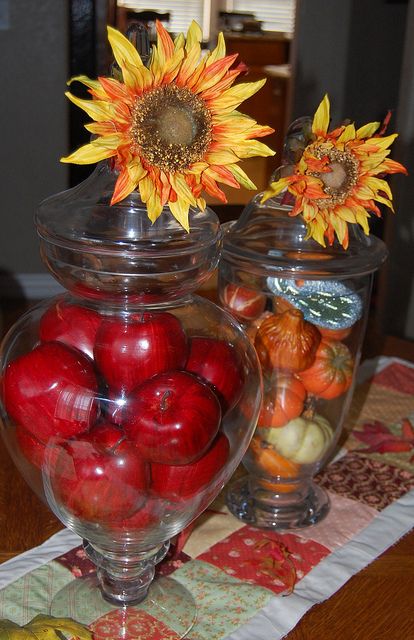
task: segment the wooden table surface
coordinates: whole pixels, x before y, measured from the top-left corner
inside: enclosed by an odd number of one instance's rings
[[[306,614],[295,628],[286,636],[286,640],[414,640],[414,532],[411,532],[366,568],[353,577],[333,596],[323,603],[316,606]],[[18,473],[4,446],[0,442],[0,563],[41,543],[63,527],[44,503],[38,499]],[[414,343],[390,337],[383,337],[367,332],[365,356],[370,357],[381,354],[397,356],[414,362]],[[13,315],[18,315],[18,310],[11,309],[5,323],[13,321]]]

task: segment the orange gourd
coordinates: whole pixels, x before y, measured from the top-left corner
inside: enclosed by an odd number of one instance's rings
[[[250,443],[249,450],[253,455],[254,460],[258,467],[268,475],[277,478],[279,477],[285,480],[294,480],[298,477],[300,470],[300,465],[289,460],[280,455],[272,448],[262,447],[259,439],[255,436]],[[295,485],[287,483],[274,483],[264,480],[260,480],[262,485],[276,492],[287,493],[295,490]]]
[[[306,390],[301,380],[289,373],[281,372],[273,382],[270,390],[265,393],[262,409],[258,421],[258,426],[262,428],[279,427],[283,426],[292,419],[297,417],[302,413],[306,396]]]
[[[299,373],[299,376],[308,392],[325,399],[332,399],[338,397],[348,390],[352,382],[354,363],[353,357],[347,346],[340,341],[323,338],[318,348],[314,362],[311,367]]]
[[[311,366],[315,358],[315,354],[321,338],[319,331],[316,327],[304,319],[302,312],[297,309],[289,309],[282,313],[270,316],[262,322],[257,332],[255,340],[255,347],[260,361],[264,369],[277,368],[283,369],[293,372],[304,370]]]
[[[343,328],[333,329],[316,325],[319,330],[321,334],[322,338],[326,338],[341,341],[348,337],[352,330],[352,326]]]

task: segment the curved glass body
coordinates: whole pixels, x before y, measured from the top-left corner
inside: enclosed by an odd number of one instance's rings
[[[207,507],[228,480],[244,454],[257,421],[261,399],[261,373],[253,346],[235,318],[209,301],[193,293],[217,265],[223,232],[213,211],[191,211],[189,234],[166,211],[152,224],[137,194],[110,208],[109,204],[115,177],[107,165],[102,165],[80,186],[44,201],[35,215],[43,259],[54,276],[68,289],[67,293],[44,302],[26,313],[11,329],[3,342],[1,355],[3,436],[14,460],[31,487],[42,496],[65,525],[87,540],[86,550],[97,566],[103,596],[113,603],[130,604],[144,599],[154,574],[154,565],[165,555],[169,539],[181,531]]]
[[[306,227],[301,218],[288,216],[291,209],[278,198],[261,205],[259,194],[247,207],[238,221],[227,225],[219,271],[219,290],[221,303],[243,324],[257,350],[263,373],[264,399],[255,434],[243,462],[250,476],[241,480],[228,491],[228,504],[233,513],[245,521],[269,528],[296,528],[313,524],[326,515],[329,508],[328,496],[311,480],[338,446],[342,428],[351,400],[367,320],[373,273],[387,256],[384,244],[375,237],[366,237],[353,227],[348,251],[336,244],[326,248],[306,238]]]

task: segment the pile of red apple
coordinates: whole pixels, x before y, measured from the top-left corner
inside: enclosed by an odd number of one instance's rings
[[[160,501],[178,503],[193,498],[209,486],[229,458],[229,441],[221,428],[223,415],[233,407],[240,398],[244,381],[243,369],[238,351],[227,341],[210,337],[188,335],[179,319],[171,312],[145,312],[126,317],[104,316],[88,308],[59,299],[40,319],[38,344],[29,352],[8,363],[3,376],[3,402],[16,428],[16,437],[22,454],[35,466],[48,466],[55,499],[77,518],[114,527],[143,528],[158,519]]]

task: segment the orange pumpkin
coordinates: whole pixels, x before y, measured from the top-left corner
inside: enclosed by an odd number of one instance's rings
[[[306,391],[301,380],[291,374],[282,372],[277,375],[276,380],[269,391],[265,395],[262,408],[257,425],[262,428],[279,427],[283,426],[292,419],[297,417],[302,413],[306,396]]]
[[[255,340],[255,347],[260,361],[264,369],[278,368],[296,372],[309,368],[315,359],[315,354],[321,338],[319,331],[315,326],[305,320],[301,311],[294,308],[267,318],[262,322],[257,332]]]
[[[285,458],[279,454],[272,448],[266,447],[262,447],[260,440],[255,436],[250,443],[249,451],[253,454],[254,462],[268,475],[277,478],[279,477],[285,480],[293,480],[298,477],[300,470],[300,465]],[[295,485],[287,483],[274,483],[264,480],[260,480],[262,485],[276,492],[287,493],[295,490]]]
[[[354,361],[350,351],[346,345],[339,341],[323,338],[316,353],[315,361],[311,367],[299,373],[299,376],[303,383],[307,391],[321,398],[328,399],[333,399],[343,394],[350,387],[352,380],[354,365]]]
[[[326,338],[336,340],[342,340],[346,338],[351,332],[352,326],[343,328],[333,329],[316,325],[322,336],[322,338]]]

